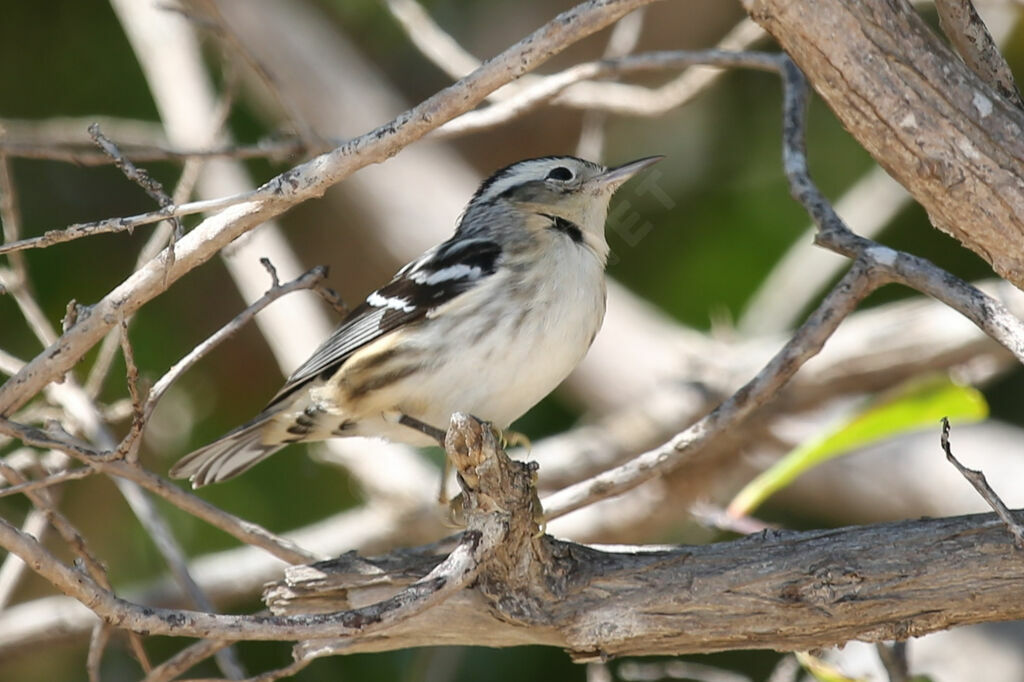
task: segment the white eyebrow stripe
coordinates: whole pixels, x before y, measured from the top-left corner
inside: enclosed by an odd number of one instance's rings
[[[418,271],[411,275],[411,279],[415,282],[422,285],[434,285],[448,281],[467,278],[476,279],[482,274],[482,270],[477,266],[473,266],[461,263],[448,266],[428,274],[422,271]]]
[[[382,307],[390,309],[399,310],[403,312],[413,312],[416,308],[412,305],[408,299],[399,297],[386,297],[381,295],[375,291],[367,297],[366,302],[373,307],[381,308]]]
[[[495,181],[488,189],[483,198],[488,199],[499,196],[511,188],[532,180],[540,180],[537,166],[529,166],[524,168],[518,168],[514,169],[509,173]]]

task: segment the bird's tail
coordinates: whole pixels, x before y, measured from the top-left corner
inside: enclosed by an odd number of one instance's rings
[[[174,478],[188,478],[194,488],[227,480],[241,474],[282,448],[287,443],[275,443],[267,444],[262,442],[262,432],[269,415],[262,416],[236,428],[212,443],[196,450],[179,460],[170,470],[169,475]]]

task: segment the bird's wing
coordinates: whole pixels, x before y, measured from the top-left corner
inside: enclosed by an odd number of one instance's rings
[[[433,309],[448,302],[477,285],[496,271],[501,250],[500,245],[490,239],[461,237],[444,242],[403,267],[388,284],[370,294],[363,303],[351,312],[311,356],[290,377],[268,405],[268,410],[313,379],[329,377],[357,350],[392,331],[423,318]]]

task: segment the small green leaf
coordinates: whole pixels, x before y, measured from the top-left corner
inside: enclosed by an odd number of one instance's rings
[[[972,387],[955,384],[946,376],[913,380],[877,397],[860,412],[801,444],[745,486],[729,505],[728,512],[737,517],[749,514],[771,495],[788,484],[805,471],[821,463],[860,447],[909,431],[932,427],[944,416],[962,424],[977,422],[987,417],[988,407],[981,393]]]

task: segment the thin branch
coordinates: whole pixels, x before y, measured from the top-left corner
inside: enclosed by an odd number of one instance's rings
[[[274,178],[253,193],[191,204],[200,211],[247,201],[205,220],[176,244],[176,264],[167,271],[157,262],[136,272],[97,303],[89,314],[0,388],[0,414],[8,415],[33,397],[42,387],[66,371],[114,325],[114,320],[134,313],[139,307],[167,289],[169,285],[252,227],[304,200],[320,194],[361,167],[388,158],[444,122],[475,107],[490,92],[533,69],[570,44],[593,33],[652,0],[590,0],[558,16],[457,83],[445,88],[384,126],[356,138],[330,152]],[[158,220],[169,216],[162,215],[152,218]]]
[[[484,108],[466,113],[437,129],[431,137],[446,138],[483,130],[509,121],[551,100],[573,84],[592,79],[669,69],[681,69],[697,65],[710,65],[724,67],[740,67],[771,71],[778,71],[779,55],[770,53],[711,50],[653,52],[577,64],[557,74],[545,77],[534,85],[523,88],[513,96]]]
[[[229,534],[242,542],[262,549],[288,563],[303,563],[320,559],[319,555],[303,549],[294,543],[267,530],[258,525],[235,516],[185,491],[163,478],[114,457],[112,452],[103,452],[53,436],[35,428],[0,418],[0,432],[17,438],[28,445],[60,450],[106,474],[130,480],[182,510]]]
[[[231,641],[203,639],[191,644],[149,671],[143,682],[171,682],[185,672],[199,663],[216,654],[217,652],[231,645]]]
[[[173,205],[173,201],[164,189],[161,183],[155,179],[144,169],[139,168],[127,158],[123,154],[116,144],[103,134],[98,123],[92,123],[88,130],[91,137],[98,147],[113,160],[114,164],[118,167],[127,178],[139,186],[162,208]],[[172,218],[177,233],[181,230],[180,219]]]
[[[806,154],[806,128],[807,82],[799,68],[787,57],[781,64],[784,91],[783,168],[788,180],[791,194],[806,210],[818,229],[814,243],[851,258],[868,258],[876,269],[892,282],[899,282],[937,299],[958,311],[1024,363],[1024,323],[999,302],[968,283],[954,276],[922,258],[894,250],[854,234],[841,218],[810,177]]]
[[[101,682],[101,677],[100,668],[102,661],[102,657],[110,638],[112,628],[108,625],[104,623],[97,623],[94,627],[91,634],[86,662],[86,669],[89,682]]]
[[[757,375],[710,413],[659,447],[644,453],[621,465],[547,496],[542,500],[546,519],[553,519],[599,500],[625,492],[676,467],[695,456],[702,447],[721,434],[735,428],[761,406],[768,402],[805,362],[818,353],[828,338],[867,295],[884,283],[866,260],[857,260],[792,337]]]
[[[947,458],[972,485],[1003,522],[1013,537],[1013,541],[1017,548],[1024,550],[1024,525],[1015,520],[1012,513],[994,490],[989,485],[983,472],[967,468],[959,462],[952,452],[949,441],[950,424],[947,418],[943,417],[940,444]]]
[[[16,555],[8,554],[0,567],[0,611],[8,607],[27,567],[24,561]],[[22,523],[22,532],[41,540],[44,536],[49,524],[46,514],[38,508],[31,508]]]
[[[632,52],[636,47],[643,29],[646,8],[641,8],[617,21],[611,31],[602,58],[607,59],[621,57]],[[604,136],[605,125],[609,116],[605,111],[584,111],[575,154],[579,157],[589,159],[603,159]]]
[[[335,147],[341,141],[329,140],[311,148],[301,140],[290,136],[259,141],[253,144],[231,144],[205,149],[179,149],[158,145],[121,144],[122,153],[140,163],[167,162],[185,162],[193,160],[228,159],[240,161],[258,159],[280,162],[300,156],[324,153]],[[84,143],[62,142],[35,143],[12,140],[8,138],[0,142],[0,152],[10,157],[64,162],[85,167],[100,166],[113,164],[114,160],[104,153],[92,151]]]
[[[74,224],[66,228],[45,231],[43,235],[0,245],[0,255],[29,249],[45,248],[50,246],[100,234],[106,234],[126,232],[131,233],[137,227],[204,212],[216,212],[237,205],[269,198],[273,193],[257,190],[220,198],[170,205],[164,208],[131,216],[113,218]]]
[[[497,518],[484,525],[484,530],[467,531],[452,553],[425,576],[389,599],[368,606],[335,613],[293,617],[220,615],[186,610],[174,610],[136,605],[119,598],[92,580],[67,566],[34,539],[0,518],[0,545],[24,558],[38,573],[67,594],[76,598],[108,622],[116,626],[154,634],[237,640],[279,640],[357,636],[379,631],[411,617],[442,601],[471,582],[479,570],[482,561],[506,536]]]
[[[600,110],[625,116],[650,117],[660,116],[689,102],[720,79],[728,71],[710,66],[701,65],[688,68],[679,75],[663,85],[652,88],[631,84],[595,81],[576,83],[554,98],[552,103],[557,106],[586,110]],[[748,18],[744,18],[725,36],[715,45],[715,49],[725,51],[745,51],[767,35],[763,29]]]
[[[19,484],[10,486],[0,490],[0,498],[18,494],[22,494],[28,491],[42,489],[74,480],[79,480],[97,473],[97,469],[87,466],[58,472],[37,480],[29,480]]]
[[[145,423],[146,416],[143,405],[143,397],[138,386],[139,374],[134,358],[134,353],[128,335],[128,323],[122,319],[120,327],[120,345],[126,368],[126,379],[132,407],[132,419],[128,434],[123,438],[117,449],[118,456],[133,464],[138,463],[138,448]]]
[[[253,319],[257,313],[282,296],[303,289],[316,289],[321,286],[327,274],[327,269],[323,266],[318,266],[309,270],[292,281],[281,284],[277,281],[276,270],[272,275],[272,287],[260,298],[247,307],[233,319],[179,360],[155,383],[150,391],[143,410],[144,420],[148,421],[158,402],[166,391],[178,378],[218,345],[236,333]]]
[[[387,8],[405,31],[413,44],[425,56],[452,79],[457,80],[479,68],[481,61],[463,48],[457,41],[435,22],[419,3],[414,0],[387,0],[385,4]]]

